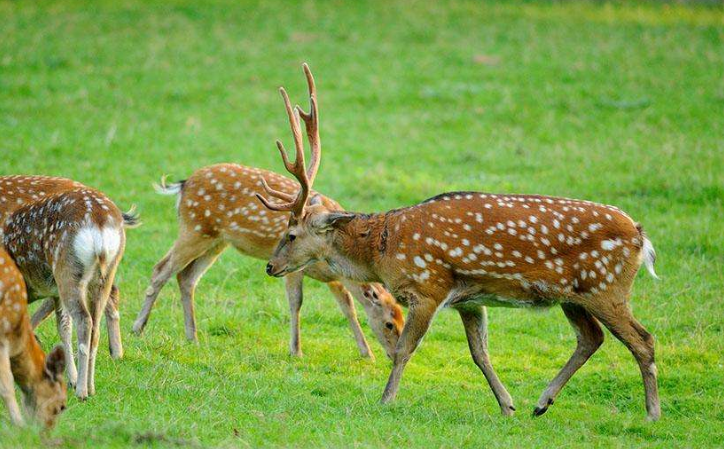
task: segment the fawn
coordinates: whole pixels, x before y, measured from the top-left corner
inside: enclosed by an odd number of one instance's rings
[[[641,227],[618,208],[579,200],[532,195],[493,194],[476,192],[455,192],[442,194],[414,206],[373,214],[332,211],[322,204],[307,205],[307,201],[321,154],[319,146],[312,145],[311,173],[305,170],[304,152],[298,115],[307,123],[311,118],[298,107],[292,110],[286,93],[281,89],[294,137],[297,159],[291,164],[282,144],[277,142],[286,169],[296,177],[301,188],[294,198],[267,188],[267,194],[284,202],[279,204],[259,195],[260,202],[273,211],[291,211],[290,223],[268,263],[267,272],[273,276],[290,275],[314,262],[325,261],[333,273],[360,282],[382,282],[400,302],[409,304],[409,311],[404,329],[395,349],[392,371],[382,397],[383,404],[394,400],[404,368],[427,331],[436,312],[443,307],[453,307],[461,315],[472,357],[484,374],[504,414],[513,414],[514,407],[510,396],[493,371],[486,350],[485,317],[482,306],[495,306],[540,308],[560,305],[577,334],[578,342],[574,353],[539,398],[534,414],[543,414],[569,379],[601,345],[604,337],[600,322],[625,344],[638,362],[644,385],[648,418],[654,421],[660,417],[653,336],[633,317],[629,305],[630,288],[642,263],[654,277],[655,250]]]
[[[37,341],[33,333],[27,309],[27,291],[22,275],[6,251],[0,246],[0,395],[9,411],[11,422],[16,425],[23,425],[24,421],[15,396],[14,381],[18,383],[24,396],[26,409],[31,412],[36,420],[49,428],[54,425],[59,414],[66,408],[67,388],[63,379],[63,372],[65,368],[65,354],[61,346],[57,346],[46,356]]]
[[[194,310],[194,292],[200,278],[226,248],[233,246],[242,254],[261,259],[268,258],[286,226],[287,215],[267,211],[258,205],[255,195],[260,191],[263,178],[281,191],[291,192],[294,187],[292,180],[265,170],[233,164],[219,164],[198,169],[186,180],[167,185],[164,179],[157,190],[160,194],[177,195],[179,235],[169,252],[155,266],[143,307],[134,324],[134,332],[140,334],[146,326],[154,303],[161,289],[173,274],[177,275],[185,317],[185,332],[188,340],[197,341]],[[367,312],[372,329],[390,357],[393,352],[404,322],[400,307],[386,290],[378,284],[361,284],[347,282],[334,275],[322,263],[309,267],[302,272],[285,278],[287,296],[291,313],[291,329],[290,352],[292,356],[301,356],[300,323],[299,318],[302,301],[302,286],[304,275],[327,283],[348,321],[362,356],[373,358],[357,318],[351,296],[357,298]],[[332,210],[342,210],[336,202],[316,193],[311,202],[323,203]]]
[[[75,386],[77,397],[82,400],[95,393],[94,371],[99,337],[100,318],[107,305],[117,268],[125,247],[125,227],[137,224],[137,217],[122,213],[103,193],[84,187],[45,196],[34,202],[23,205],[6,217],[3,232],[3,243],[24,277],[31,298],[58,297],[60,304],[58,310],[63,319],[69,314],[77,328],[78,350],[78,371],[74,363],[70,325],[59,325],[60,337],[66,352],[69,383]]]
[[[13,212],[21,206],[40,200],[50,195],[79,188],[88,188],[80,183],[66,178],[45,176],[14,175],[12,176],[0,176],[0,241],[2,241],[2,228],[5,220]],[[110,356],[115,359],[120,359],[123,355],[123,349],[120,331],[120,316],[118,309],[120,299],[118,287],[113,285],[105,312],[106,325],[108,332]],[[32,316],[31,323],[34,330],[50,313],[56,311],[56,322],[60,335],[64,332],[70,332],[71,325],[69,316],[63,313],[62,308],[58,307],[58,298],[47,298]],[[61,332],[61,328],[67,329]]]

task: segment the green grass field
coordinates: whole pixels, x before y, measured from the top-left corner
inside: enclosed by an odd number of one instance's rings
[[[724,10],[720,7],[637,4],[491,4],[474,1],[288,2],[96,1],[0,1],[0,173],[52,174],[70,177],[105,191],[123,209],[137,203],[145,225],[128,233],[127,251],[119,273],[126,359],[112,363],[103,343],[97,376],[98,394],[85,404],[72,399],[58,427],[44,440],[35,431],[10,428],[5,409],[0,410],[0,447],[323,447],[553,447],[591,445],[605,447],[721,447],[724,440]],[[264,263],[227,252],[204,278],[197,292],[200,345],[186,344],[176,282],[165,287],[143,338],[129,334],[153,266],[176,238],[174,200],[154,194],[150,184],[165,174],[182,179],[201,166],[225,160],[282,171],[273,140],[291,140],[277,86],[286,85],[294,102],[306,102],[301,62],[309,62],[318,82],[324,160],[315,187],[357,211],[378,211],[411,204],[443,191],[462,189],[570,196],[618,205],[643,224],[658,251],[659,282],[641,273],[633,290],[634,313],[656,337],[663,419],[646,423],[643,390],[637,366],[628,351],[612,337],[568,385],[544,417],[531,418],[535,400],[575,348],[575,335],[560,311],[490,310],[490,348],[494,365],[516,402],[518,416],[503,419],[484,378],[470,359],[462,326],[456,313],[441,313],[406,371],[397,400],[391,407],[378,405],[390,365],[370,331],[366,331],[378,361],[360,360],[345,320],[324,286],[307,280],[302,329],[305,357],[296,361],[287,356],[288,316],[282,282],[264,275]],[[51,321],[38,332],[47,348],[58,339]]]

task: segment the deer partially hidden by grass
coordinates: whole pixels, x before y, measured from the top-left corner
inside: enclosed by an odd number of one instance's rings
[[[293,199],[267,188],[268,194],[285,202],[280,204],[259,195],[261,202],[273,211],[292,211],[290,224],[269,261],[267,272],[274,276],[290,275],[316,262],[325,262],[333,273],[360,282],[382,282],[400,302],[409,304],[408,317],[393,358],[394,365],[382,398],[384,404],[395,398],[403,371],[439,309],[448,306],[458,311],[463,322],[472,356],[485,375],[504,414],[511,414],[515,410],[510,396],[493,371],[487,356],[484,306],[544,308],[559,305],[577,333],[578,343],[572,356],[542,394],[534,411],[535,415],[543,414],[569,379],[601,345],[604,338],[601,323],[629,349],[638,363],[643,379],[648,417],[655,421],[660,415],[653,337],[632,315],[629,304],[632,282],[643,263],[654,277],[655,252],[641,227],[616,207],[578,200],[532,195],[493,194],[476,192],[455,192],[442,194],[414,206],[373,214],[332,211],[322,204],[308,205],[307,201],[314,177],[304,170],[304,156],[299,121],[282,89],[294,136],[296,160],[291,164],[281,143],[277,143],[287,170],[298,179],[301,189]],[[313,148],[315,170],[319,162],[319,148]],[[297,107],[296,112],[306,121],[309,117]]]
[[[233,164],[219,164],[199,169],[185,181],[168,185],[164,182],[156,189],[163,194],[178,195],[177,204],[180,235],[165,257],[155,265],[143,307],[134,324],[134,332],[141,333],[146,325],[154,303],[162,287],[173,275],[177,276],[185,318],[186,338],[194,342],[197,338],[194,311],[194,294],[197,283],[205,272],[225,249],[232,246],[244,255],[267,260],[290,222],[286,213],[265,210],[255,198],[265,188],[271,188],[284,198],[292,198],[296,190],[294,182],[286,177],[265,170]],[[301,356],[300,322],[300,310],[302,303],[302,285],[304,275],[327,283],[348,321],[362,356],[373,357],[356,316],[352,295],[362,304],[368,316],[371,328],[389,356],[394,352],[404,321],[400,307],[388,292],[379,284],[349,282],[335,273],[324,263],[311,263],[284,278],[291,315],[290,353]],[[319,147],[318,117],[315,102],[306,122],[306,131],[314,149]],[[322,206],[328,210],[342,211],[341,206],[333,200],[315,192],[308,192],[309,204]],[[310,97],[314,100],[316,93],[313,77],[307,72]],[[320,160],[315,159],[311,164],[308,175],[313,178]]]
[[[34,419],[49,428],[54,425],[58,416],[66,407],[67,391],[63,376],[65,365],[65,355],[62,346],[56,347],[46,356],[36,339],[33,333],[27,308],[27,291],[22,275],[4,248],[0,247],[0,394],[9,412],[12,424],[23,425],[24,420],[15,395],[14,381],[18,384],[23,394],[26,410],[30,411]]]
[[[63,320],[69,315],[77,329],[78,351],[78,371],[74,363],[71,330],[70,325],[59,325],[60,336],[67,356],[68,381],[76,387],[76,396],[82,400],[95,393],[94,373],[100,332],[99,325],[110,295],[116,271],[125,247],[125,227],[136,225],[136,216],[122,213],[103,193],[84,187],[79,188],[49,195],[14,210],[5,220],[3,231],[3,243],[23,275],[31,298],[59,298],[59,310]]]
[[[14,211],[24,206],[44,199],[49,196],[81,188],[87,188],[85,185],[67,178],[35,175],[13,175],[9,176],[0,176],[0,242],[2,239],[4,222]],[[113,285],[105,312],[106,325],[108,333],[109,348],[111,357],[119,360],[123,355],[123,349],[120,331],[120,317],[118,309],[120,300],[120,294],[118,288]],[[34,329],[55,310],[56,316],[56,324],[61,335],[70,332],[71,324],[69,315],[59,307],[59,298],[47,298],[31,317],[31,324]],[[32,301],[42,298],[31,298]]]

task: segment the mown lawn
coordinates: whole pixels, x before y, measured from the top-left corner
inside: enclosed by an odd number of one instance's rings
[[[44,440],[35,431],[10,428],[4,407],[0,413],[0,447],[260,447],[550,447],[573,446],[721,447],[724,441],[724,12],[721,7],[636,4],[491,4],[474,1],[299,2],[83,1],[0,1],[0,172],[66,175],[107,192],[123,209],[137,203],[145,225],[129,233],[127,251],[119,276],[126,358],[114,364],[103,349],[98,368],[99,393],[85,404],[72,399],[59,427]],[[641,273],[634,290],[634,313],[657,338],[663,419],[656,423],[645,422],[643,390],[635,361],[613,337],[571,381],[544,417],[530,417],[536,399],[575,347],[575,336],[559,309],[541,313],[502,309],[490,310],[492,362],[517,403],[518,416],[503,419],[484,379],[470,359],[461,323],[455,313],[441,313],[407,370],[395,405],[378,405],[390,364],[368,330],[378,361],[360,360],[344,319],[325,287],[308,280],[303,315],[304,359],[287,357],[288,313],[281,282],[263,275],[263,263],[227,252],[202,281],[197,293],[200,345],[184,342],[181,307],[175,282],[165,287],[144,337],[129,334],[153,265],[166,251],[176,234],[173,200],[155,195],[150,185],[164,173],[180,179],[203,165],[227,160],[282,171],[272,140],[290,137],[277,87],[285,84],[295,102],[305,101],[302,61],[309,62],[319,82],[324,158],[316,187],[354,210],[375,211],[408,205],[449,189],[541,193],[584,198],[618,205],[642,222],[658,251],[659,283]],[[47,347],[57,339],[50,321],[39,332]]]

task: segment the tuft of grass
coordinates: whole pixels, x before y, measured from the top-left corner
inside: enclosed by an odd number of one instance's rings
[[[21,2],[0,0],[0,172],[65,175],[107,192],[123,210],[137,203],[144,225],[128,232],[128,247],[119,275],[126,357],[115,363],[101,350],[96,396],[84,404],[72,399],[57,429],[44,437],[34,429],[10,429],[5,413],[0,411],[0,448],[50,447],[551,447],[589,445],[620,447],[718,447],[724,439],[724,335],[722,301],[724,286],[724,95],[722,6],[634,3],[556,2],[401,1],[373,2],[128,0]],[[264,262],[226,252],[202,280],[197,293],[199,345],[185,343],[178,291],[173,282],[163,290],[144,337],[129,334],[153,265],[173,242],[176,226],[172,199],[154,195],[150,185],[164,174],[180,179],[202,166],[227,160],[282,171],[273,142],[290,134],[276,87],[285,85],[296,103],[305,101],[306,90],[300,64],[309,61],[318,81],[324,158],[316,187],[354,210],[375,211],[408,205],[447,190],[537,193],[576,197],[618,205],[642,223],[657,248],[660,283],[640,275],[632,295],[635,314],[656,337],[663,417],[657,424],[644,422],[644,397],[638,369],[627,350],[612,337],[573,379],[543,418],[529,417],[539,394],[572,352],[576,338],[561,313],[491,309],[490,350],[495,367],[517,403],[518,416],[503,419],[481,373],[470,360],[462,327],[454,314],[441,313],[406,371],[397,402],[387,407],[377,404],[390,366],[368,330],[378,361],[360,360],[344,320],[323,285],[307,281],[303,320],[304,359],[287,357],[288,317],[282,284],[263,275]],[[47,348],[57,339],[53,324],[45,323],[39,334]]]

